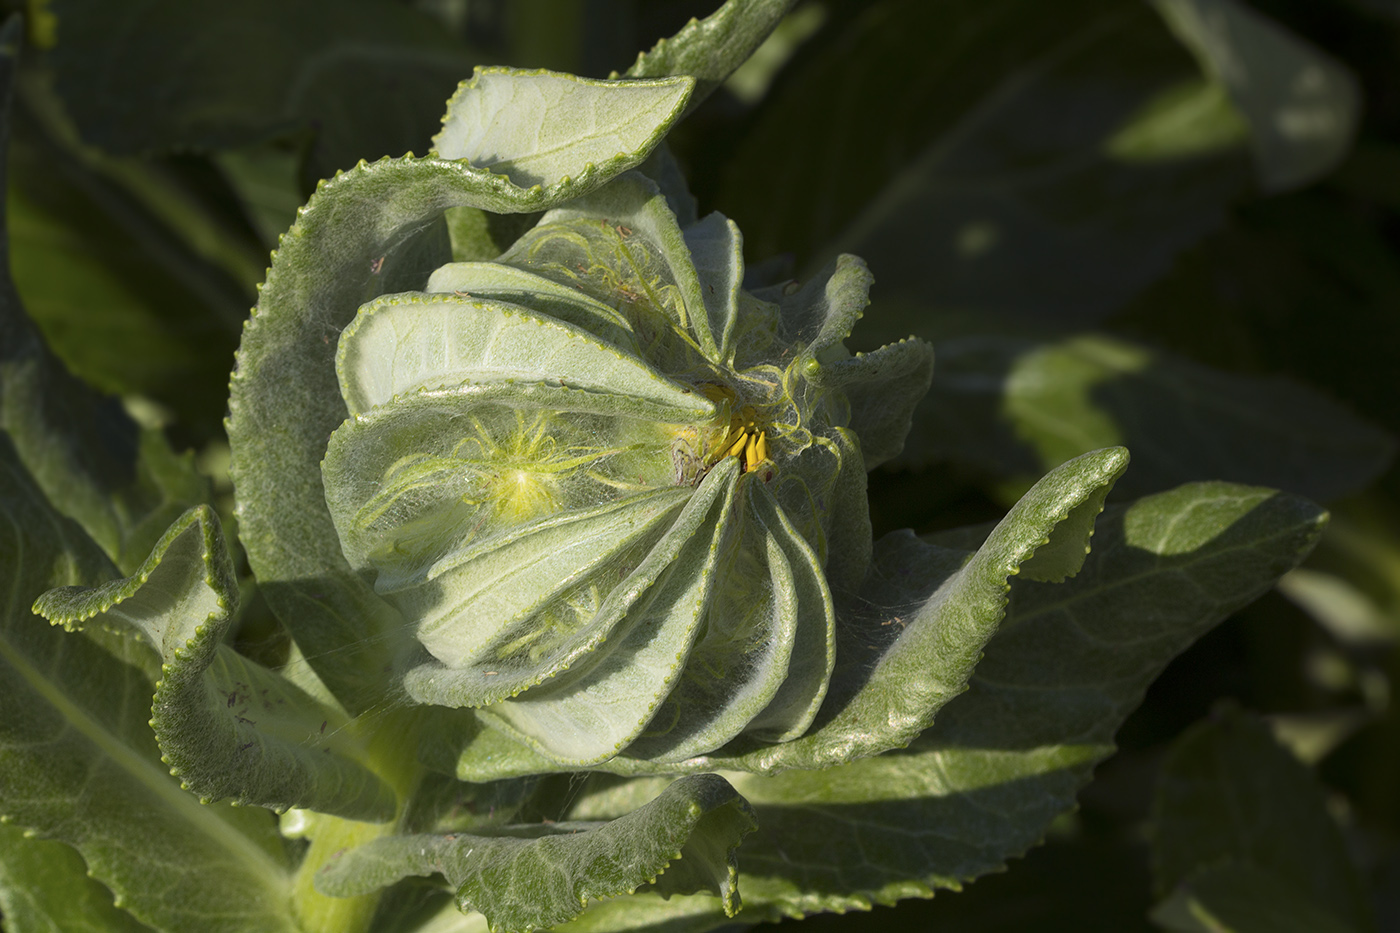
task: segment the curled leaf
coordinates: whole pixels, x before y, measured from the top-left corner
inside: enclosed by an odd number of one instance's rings
[[[222,644],[238,607],[238,588],[217,518],[206,505],[191,509],[173,524],[135,575],[94,587],[70,586],[48,591],[35,602],[35,612],[70,629],[103,628],[138,639],[160,656],[162,677],[156,685],[151,722],[165,762],[186,788],[208,801],[225,798],[280,810],[294,807],[313,808],[359,820],[388,819],[397,807],[392,790],[355,759],[357,751],[339,727],[326,732],[328,720],[343,726],[343,718],[282,677]]]
[[[554,926],[575,918],[590,901],[651,888],[666,896],[708,891],[720,897],[723,911],[731,917],[740,909],[735,851],[743,837],[755,828],[751,808],[722,777],[708,774],[681,778],[670,785],[655,799],[627,815],[606,823],[561,823],[506,827],[507,834],[489,837],[461,834],[400,836],[381,839],[345,853],[320,871],[315,882],[321,892],[341,896],[370,892],[407,876],[442,874],[456,891],[458,908],[484,913],[492,931],[523,933]]]

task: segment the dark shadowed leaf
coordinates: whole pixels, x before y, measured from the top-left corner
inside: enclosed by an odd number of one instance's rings
[[[1247,933],[1263,929],[1266,917],[1284,918],[1294,906],[1292,925],[1273,929],[1374,930],[1359,874],[1351,862],[1339,827],[1327,810],[1324,792],[1305,766],[1277,744],[1265,725],[1237,708],[1226,706],[1177,739],[1161,772],[1154,807],[1153,857],[1157,891],[1172,898],[1158,909],[1157,919],[1170,929],[1213,929],[1207,924],[1187,928],[1176,922],[1187,904],[1219,917],[1223,928]],[[1308,917],[1319,918],[1316,927],[1301,923]]]
[[[52,55],[58,90],[85,140],[113,153],[230,148],[301,130],[317,131],[310,164],[312,177],[325,177],[360,160],[426,150],[445,101],[480,58],[427,17],[399,5],[361,0],[305,0],[291,5],[265,0],[228,4],[210,0],[142,0],[114,5],[95,0],[61,0],[52,4],[63,37]]]
[[[902,458],[904,463],[953,462],[974,468],[984,477],[1021,481],[1084,451],[1121,443],[1133,452],[1134,466],[1118,490],[1141,495],[1185,482],[1214,479],[1273,486],[1325,501],[1359,490],[1387,468],[1395,453],[1395,439],[1326,397],[1290,379],[1225,373],[1134,342],[1104,335],[1087,334],[1047,343],[1022,338],[987,336],[957,338],[939,342],[933,387],[916,414],[916,425]]]
[[[75,378],[51,352],[25,313],[9,275],[7,236],[0,231],[0,262],[5,268],[0,280],[0,426],[8,433],[22,463],[52,502],[76,520],[118,565],[127,570],[137,565],[168,523],[184,509],[207,496],[207,482],[195,472],[191,458],[175,456],[160,433],[140,430],[115,398],[102,396]],[[8,137],[10,92],[19,20],[11,19],[0,36],[0,155],[2,166]]]

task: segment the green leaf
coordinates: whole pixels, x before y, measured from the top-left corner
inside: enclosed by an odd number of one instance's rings
[[[1134,451],[1134,468],[1119,491],[1142,494],[1190,481],[1216,479],[1270,485],[1325,501],[1360,489],[1387,467],[1395,452],[1395,439],[1322,395],[1286,378],[1230,374],[1114,336],[1087,334],[1052,342],[993,336],[959,338],[939,343],[939,362],[930,394],[916,414],[919,427],[903,457],[906,462],[949,460],[970,466],[991,477],[1020,481],[1084,451],[1121,443]]]
[[[627,77],[644,78],[671,75],[691,75],[695,80],[695,89],[686,112],[694,109],[747,60],[793,6],[797,0],[727,0],[718,10],[703,20],[692,20],[672,37],[660,39],[651,50],[640,54],[627,73]]]
[[[209,223],[205,217],[182,229],[177,221],[201,213],[169,164],[110,159],[79,147],[41,119],[46,100],[35,100],[32,83],[15,106],[6,211],[11,266],[18,295],[56,353],[78,377],[105,393],[141,395],[157,401],[200,434],[214,431],[225,405],[227,363],[251,299],[253,285],[265,267],[266,251],[240,238],[228,264],[241,272],[237,280],[211,262],[219,247],[193,227]]]
[[[630,322],[615,309],[573,288],[515,267],[495,262],[452,262],[433,271],[424,290],[430,293],[449,293],[462,297],[493,299],[515,304],[575,326],[608,343],[625,350],[638,350],[637,337]]]
[[[901,340],[869,353],[850,354],[844,344],[869,303],[868,292],[874,278],[863,261],[856,256],[840,255],[800,288],[785,286],[777,289],[784,330],[797,342],[810,341],[805,368],[817,384],[845,387],[850,409],[850,424],[860,441],[861,453],[868,471],[901,453],[910,428],[912,415],[927,389],[934,370],[934,354],[929,344],[916,340]]]
[[[138,0],[119,8],[94,0],[58,0],[54,4],[63,38],[52,53],[58,92],[86,140],[114,153],[238,147],[313,126],[317,132],[310,168],[314,179],[351,166],[359,159],[401,154],[426,144],[455,85],[484,54],[459,43],[429,18],[410,10],[367,0],[307,0],[290,7],[272,0],[254,0],[230,6],[216,1]]]
[[[931,727],[906,748],[821,771],[794,770],[775,775],[725,774],[756,809],[760,829],[743,846],[744,919],[760,920],[824,910],[851,910],[953,888],[995,870],[1042,840],[1054,817],[1071,809],[1097,763],[1113,751],[1112,736],[1168,662],[1209,628],[1256,597],[1307,554],[1319,533],[1325,515],[1307,501],[1265,490],[1216,483],[1191,485],[1125,506],[1109,506],[1097,522],[1093,550],[1077,577],[1058,584],[1013,577],[1007,614],[971,676],[968,690],[942,708]],[[915,595],[966,563],[968,552],[926,545],[918,560],[908,559],[911,543],[876,564]],[[627,781],[596,778],[581,790],[568,818],[601,819],[630,810],[653,791],[657,779]],[[893,638],[921,604],[914,602],[888,627],[871,618],[861,632],[868,641]]]
[[[604,824],[565,823],[516,827],[517,836],[480,837],[463,834],[403,836],[380,840],[346,853],[322,870],[316,879],[319,890],[340,896],[372,891],[409,875],[443,874],[456,892],[458,908],[482,912],[494,933],[507,930],[524,933],[566,922],[579,914],[590,900],[631,893],[647,885],[666,895],[709,891],[719,896],[724,913],[732,916],[739,908],[735,848],[755,826],[750,808],[725,780],[715,775],[694,775],[672,782],[656,799],[625,816]]]
[[[1250,189],[1244,135],[1215,134],[1221,144],[1209,150],[1126,158],[1110,145],[1119,133],[1159,114],[1168,96],[1179,120],[1194,118],[1196,102],[1181,93],[1201,86],[1200,69],[1146,5],[1091,0],[1038,5],[1012,0],[883,0],[837,8],[822,29],[800,49],[725,163],[717,163],[718,204],[739,223],[753,256],[795,252],[802,277],[841,252],[866,256],[878,277],[877,312],[867,318],[859,337],[869,347],[915,334],[929,339],[956,329],[985,329],[989,314],[1055,323],[1100,319],[1167,269],[1173,255],[1216,225],[1227,202]]]
[[[514,738],[558,764],[592,763],[612,756],[637,739],[683,674],[678,660],[687,656],[704,622],[709,594],[735,509],[738,463],[727,461],[714,468],[685,505],[680,516],[599,614],[605,617],[623,615],[610,650],[581,659],[566,672],[512,704],[501,704],[488,714]],[[410,675],[409,690],[416,689]]]
[[[171,773],[205,802],[227,798],[280,811],[296,806],[363,820],[387,820],[394,815],[397,803],[393,792],[354,758],[364,754],[347,735],[342,717],[288,681],[222,644],[238,608],[238,586],[217,519],[209,507],[196,507],[175,522],[134,576],[95,587],[66,587],[46,592],[35,604],[35,612],[73,631],[96,626],[141,639],[162,658],[162,678],[156,686],[151,725]]]
[[[1196,55],[1204,71],[1227,89],[1232,100],[1249,122],[1251,143],[1260,179],[1266,189],[1275,191],[1304,185],[1331,171],[1348,155],[1360,119],[1361,99],[1356,80],[1344,65],[1290,33],[1268,18],[1236,0],[1155,0],[1155,6],[1180,40]]]
[[[1150,917],[1163,929],[1185,933],[1353,933],[1357,928],[1342,922],[1336,916],[1321,909],[1295,888],[1289,887],[1269,873],[1250,866],[1230,863],[1222,866],[1205,868],[1182,879],[1169,898],[1154,908]]]
[[[783,742],[807,731],[825,694],[834,659],[834,613],[819,561],[783,513],[766,486],[750,483],[741,492],[739,532],[724,558],[729,572],[717,580],[705,632],[686,657],[686,672],[654,714],[649,730],[625,752],[630,758],[651,763],[681,761],[717,749],[744,732],[746,742]],[[752,596],[771,589],[772,602]]]
[[[700,279],[678,220],[654,182],[638,173],[628,173],[605,188],[547,213],[536,228],[525,235],[501,257],[501,261],[523,267],[567,285],[574,285],[634,304],[645,299],[663,313],[671,326],[659,329],[658,344],[680,341],[698,349],[707,360],[722,363]],[[642,346],[650,362],[664,372],[684,372],[694,366],[683,345],[680,366],[651,346]],[[570,247],[585,261],[565,264]]]
[[[0,282],[0,426],[8,433],[22,461],[48,497],[79,523],[124,570],[136,566],[172,517],[208,495],[207,482],[197,475],[191,458],[175,456],[159,433],[140,430],[115,399],[101,396],[73,377],[50,351],[26,315],[11,281]],[[13,20],[0,35],[0,121],[0,153],[8,141],[10,92],[19,21]],[[7,255],[8,236],[0,233],[0,255]]]
[[[554,188],[598,173],[607,178],[640,164],[678,120],[695,82],[684,76],[651,80],[603,81],[550,72],[477,67],[471,79],[463,81],[448,104],[442,130],[433,140],[434,153],[443,159],[464,160],[477,169],[506,177],[519,189]]]
[[[888,535],[877,544],[874,568],[859,596],[838,608],[846,638],[839,646],[828,707],[832,713],[801,739],[732,759],[716,757],[711,767],[735,767],[762,772],[827,767],[906,745],[933,721],[940,709],[964,690],[988,640],[997,632],[1007,605],[1008,582],[1023,566],[1040,560],[1065,572],[1071,565],[1060,555],[1087,552],[1088,533],[1109,489],[1128,466],[1127,452],[1121,448],[1093,452],[1059,467],[1037,483],[998,524],[981,547],[961,565],[905,532]],[[1048,545],[1055,558],[1041,558],[1041,550]],[[925,587],[910,587],[911,578],[924,581]]]
[[[634,402],[631,408],[653,420],[684,423],[709,421],[716,415],[715,405],[692,390],[663,377],[637,358],[595,338],[591,333],[515,304],[446,295],[408,295],[387,296],[364,306],[341,335],[336,369],[349,411],[356,416],[397,397],[426,390],[508,383],[549,383]]]
[[[821,769],[905,746],[932,722],[939,709],[963,691],[987,641],[994,635],[1005,611],[1009,578],[1048,545],[1047,567],[1069,570],[1067,555],[1085,554],[1091,522],[1112,484],[1127,466],[1127,452],[1117,448],[1083,456],[1049,474],[1014,507],[975,555],[929,546],[905,532],[888,535],[877,544],[874,565],[863,589],[836,603],[836,659],[825,704],[807,735],[779,744],[759,743],[748,735],[710,755],[698,753],[684,762],[644,741],[638,751],[598,765],[594,769],[624,774],[731,769],[765,774],[793,769]],[[507,774],[554,770],[558,767],[496,736],[472,734],[459,762],[459,778],[478,780],[487,761]],[[675,764],[665,765],[648,759],[658,754]]]
[[[1184,884],[1183,894],[1208,909],[1238,916],[1239,902],[1266,898],[1271,890],[1285,891],[1306,913],[1332,915],[1334,926],[1359,930],[1374,929],[1365,892],[1340,830],[1328,810],[1323,789],[1304,766],[1278,744],[1263,723],[1228,705],[1178,738],[1164,763],[1153,808],[1153,861],[1155,885],[1163,895]],[[1245,876],[1213,874],[1221,866],[1245,869]],[[1231,882],[1241,881],[1243,888],[1230,895]],[[1198,874],[1198,869],[1211,869],[1213,873]]]
[[[247,933],[296,930],[290,911],[290,877],[286,852],[267,811],[204,805],[180,788],[161,761],[148,723],[152,685],[142,671],[105,648],[110,635],[62,632],[30,614],[26,608],[35,597],[54,586],[88,583],[115,576],[115,570],[77,526],[53,512],[6,442],[0,443],[0,561],[7,569],[1,600],[8,608],[0,624],[0,778],[5,788],[0,813],[6,821],[71,845],[81,853],[92,875],[114,891],[118,904],[146,923],[166,931]]]
[[[740,312],[744,268],[743,259],[742,236],[734,222],[717,213],[713,213],[683,229],[683,236],[702,286],[701,295],[708,320],[709,331],[713,335],[718,348],[718,356],[732,367],[737,349],[734,345],[734,335]]]
[[[142,933],[150,930],[113,904],[112,893],[88,875],[86,865],[74,849],[61,843],[29,837],[18,827],[0,824],[0,908],[8,933]]]
[[[421,289],[431,273],[451,257],[440,218],[448,208],[465,205],[500,210],[536,209],[576,195],[607,178],[601,173],[521,196],[501,194],[509,179],[481,175],[460,162],[402,159],[362,166],[322,184],[282,242],[243,340],[231,386],[229,434],[233,451],[230,469],[240,510],[240,537],[264,594],[336,697],[354,714],[379,702],[394,680],[384,658],[405,659],[415,644],[396,613],[345,561],[326,501],[320,466],[327,440],[349,413],[337,387],[334,363],[338,337],[362,304],[384,294]]]

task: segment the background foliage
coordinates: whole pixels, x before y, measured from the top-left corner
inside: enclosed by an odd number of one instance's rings
[[[828,0],[800,4],[761,52],[669,137],[703,211],[722,210],[743,228],[749,264],[804,276],[842,250],[867,257],[878,283],[855,342],[868,348],[915,332],[936,345],[935,382],[904,455],[870,479],[876,535],[905,526],[925,534],[996,519],[1040,474],[1085,451],[1123,443],[1134,459],[1109,501],[1123,502],[1202,479],[1276,487],[1326,504],[1333,517],[1312,559],[1175,660],[1117,736],[1118,748],[1042,848],[963,892],[861,914],[812,918],[805,929],[1217,929],[1400,929],[1400,712],[1392,699],[1400,671],[1400,489],[1394,438],[1399,431],[1400,181],[1400,6],[1381,0],[1160,0],[1155,4],[1102,0]],[[13,284],[53,352],[89,385],[124,399],[131,431],[108,444],[191,451],[231,528],[222,419],[233,350],[271,249],[317,181],[364,159],[426,149],[449,93],[476,63],[545,67],[602,77],[713,4],[686,0],[304,0],[300,4],[79,0],[31,0],[10,133],[8,220]],[[170,468],[131,479],[100,531],[131,573],[184,503],[207,494],[165,451],[145,459]],[[253,593],[238,635],[240,649],[274,663],[285,648]],[[65,849],[44,842],[43,859],[88,885],[76,896],[104,904]],[[0,850],[40,845],[4,828]],[[1115,529],[1110,511],[1096,540],[1112,555]],[[6,326],[5,354],[31,338]],[[13,918],[30,908],[10,898],[0,908]],[[937,756],[939,735],[910,753]],[[1286,814],[1286,836],[1260,844]]]

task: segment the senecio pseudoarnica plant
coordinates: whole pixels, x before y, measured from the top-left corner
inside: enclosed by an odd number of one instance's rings
[[[236,359],[228,420],[240,539],[259,591],[292,636],[292,657],[275,670],[231,648],[241,586],[213,510],[197,506],[175,522],[136,573],[123,579],[95,544],[46,508],[21,463],[6,451],[6,493],[23,527],[49,527],[14,560],[44,582],[35,610],[70,631],[30,670],[83,670],[82,695],[107,690],[103,715],[148,717],[163,766],[207,805],[156,779],[149,740],[105,738],[100,781],[79,753],[23,778],[55,798],[95,800],[81,832],[22,793],[5,798],[6,818],[75,846],[124,911],[154,929],[251,931],[622,930],[669,922],[699,931],[725,922],[853,909],[960,886],[1032,847],[1110,749],[1112,733],[1171,655],[1302,558],[1319,528],[1316,509],[1263,491],[1219,484],[1187,487],[1106,514],[1086,568],[1089,539],[1126,452],[1109,448],[1063,464],[1029,490],[1000,524],[925,541],[905,531],[871,541],[866,472],[897,455],[932,374],[933,350],[913,339],[860,355],[845,348],[873,280],[861,259],[840,255],[802,282],[747,282],[739,229],[717,212],[701,217],[661,139],[690,105],[744,57],[786,7],[731,3],[640,59],[628,78],[599,82],[546,72],[481,69],[453,97],[432,153],[362,164],[322,184],[280,243]],[[500,216],[536,213],[508,243],[494,240]],[[99,714],[74,715],[85,737]]]

